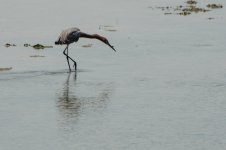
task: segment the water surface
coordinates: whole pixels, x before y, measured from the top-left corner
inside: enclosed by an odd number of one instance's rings
[[[226,103],[225,99],[226,81],[225,18],[225,8],[205,13],[199,13],[188,16],[166,15],[161,10],[148,8],[160,6],[176,6],[184,3],[178,0],[167,2],[163,1],[133,0],[118,1],[104,0],[96,0],[91,2],[86,0],[48,1],[41,0],[37,1],[25,0],[17,1],[7,0],[1,0],[0,13],[0,68],[12,67],[12,70],[0,72],[0,149],[7,150],[15,149],[20,150],[28,149],[33,150],[47,150],[51,149],[62,150],[80,149],[85,150],[105,150],[126,149],[130,150],[145,149],[176,150],[221,150],[226,148],[226,136],[225,125]],[[78,62],[78,71],[69,74],[66,59],[62,53],[65,46],[55,46],[51,49],[37,50],[24,47],[24,43],[52,45],[63,28],[78,26],[82,31],[90,33],[98,33],[107,37],[116,49],[116,53],[98,41],[84,39],[80,39],[78,43],[71,45],[68,54]],[[100,25],[112,26],[116,31],[112,32],[99,29]],[[6,42],[15,43],[16,47],[3,47]],[[226,6],[225,1],[213,1],[209,0],[205,3],[220,3]],[[83,44],[92,44],[91,48],[82,48]],[[46,57],[32,58],[31,55],[41,55]],[[205,6],[203,1],[198,4]],[[208,17],[216,18],[210,21]]]

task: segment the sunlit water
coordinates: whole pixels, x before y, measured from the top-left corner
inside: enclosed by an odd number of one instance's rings
[[[105,0],[95,0],[91,2],[87,0],[46,1],[42,0],[37,1],[25,0],[16,1],[8,0],[0,0],[0,59],[0,68],[12,67],[12,71],[0,71],[0,150],[48,150],[52,149],[57,150],[119,150],[146,150],[150,149],[169,150],[222,150],[226,148],[226,132],[225,128],[226,122],[226,51],[225,8],[205,13],[194,14],[189,16],[166,15],[159,9],[153,10],[147,7],[184,5],[184,1],[175,0],[167,2],[157,0],[153,1],[145,0],[138,1],[132,0],[119,1]],[[78,43],[69,46],[69,55],[78,62],[78,71],[69,73],[66,59],[62,53],[65,46],[59,46],[43,50],[36,50],[24,47],[24,43],[52,45],[63,28],[78,26],[82,31],[90,33],[98,33],[107,37],[116,49],[116,53],[107,46],[96,40],[80,39]],[[112,32],[101,30],[100,26],[109,25],[118,31]],[[226,6],[226,1],[210,1],[200,2],[204,7],[206,3],[220,3]],[[16,47],[3,47],[6,42],[14,43]],[[82,44],[92,44],[92,48],[82,48]],[[46,57],[32,58],[31,55],[41,55]],[[210,21],[208,17],[216,18]]]

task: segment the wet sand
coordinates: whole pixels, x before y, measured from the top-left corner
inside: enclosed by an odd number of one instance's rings
[[[149,149],[174,150],[191,150],[198,149],[202,150],[225,149],[226,145],[225,117],[226,111],[225,93],[226,87],[226,51],[225,8],[203,13],[193,14],[188,16],[172,15],[165,15],[161,10],[149,8],[161,6],[177,6],[184,2],[177,0],[166,3],[162,0],[150,1],[145,0],[137,1],[124,1],[96,0],[91,2],[86,0],[80,1],[38,1],[23,0],[18,2],[10,0],[1,0],[0,13],[0,68],[12,68],[12,69],[0,71],[0,150],[10,150],[14,149],[21,150],[27,149],[32,150],[72,150],[76,149],[89,150],[126,150]],[[95,40],[80,39],[78,43],[69,46],[69,55],[78,62],[78,71],[69,73],[66,59],[63,54],[64,46],[54,46],[54,42],[63,28],[78,26],[82,31],[90,33],[98,33],[107,37],[117,51],[116,53],[107,46]],[[25,42],[34,45],[38,43],[54,47],[41,50],[36,50],[30,47],[24,47]],[[197,0],[199,6],[206,6],[206,3],[220,3],[226,7],[226,2],[209,0],[204,2]],[[17,46],[4,47],[5,43],[11,43]],[[87,8],[90,12],[84,12],[83,8]],[[99,26],[108,26],[106,30]],[[84,45],[93,45],[90,47],[81,47]],[[31,56],[44,56],[42,57],[29,57]]]

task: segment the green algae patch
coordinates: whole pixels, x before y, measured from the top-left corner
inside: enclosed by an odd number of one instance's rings
[[[44,49],[45,47],[45,46],[40,44],[37,44],[32,46],[34,49]]]
[[[53,46],[47,46],[40,44],[36,44],[32,46],[31,44],[26,43],[25,42],[24,47],[32,47],[37,50],[48,48],[53,48]]]
[[[7,67],[9,68],[0,68],[0,71],[7,71],[12,70],[12,67]]]
[[[41,44],[38,44],[31,46],[35,49],[42,49],[49,48],[53,48],[53,46],[45,46]]]

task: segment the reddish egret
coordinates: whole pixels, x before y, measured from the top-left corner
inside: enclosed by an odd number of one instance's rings
[[[76,61],[71,58],[68,54],[68,50],[69,44],[74,43],[72,42],[76,42],[80,39],[78,38],[85,38],[96,39],[101,41],[109,46],[115,51],[116,51],[112,45],[110,45],[110,44],[106,38],[97,34],[88,34],[80,31],[80,29],[73,27],[75,28],[70,28],[62,31],[58,39],[55,43],[57,45],[67,45],[63,52],[63,53],[66,57],[69,68],[70,72],[71,71],[70,62],[69,64],[69,59],[74,62],[75,71],[77,69],[77,65]]]

